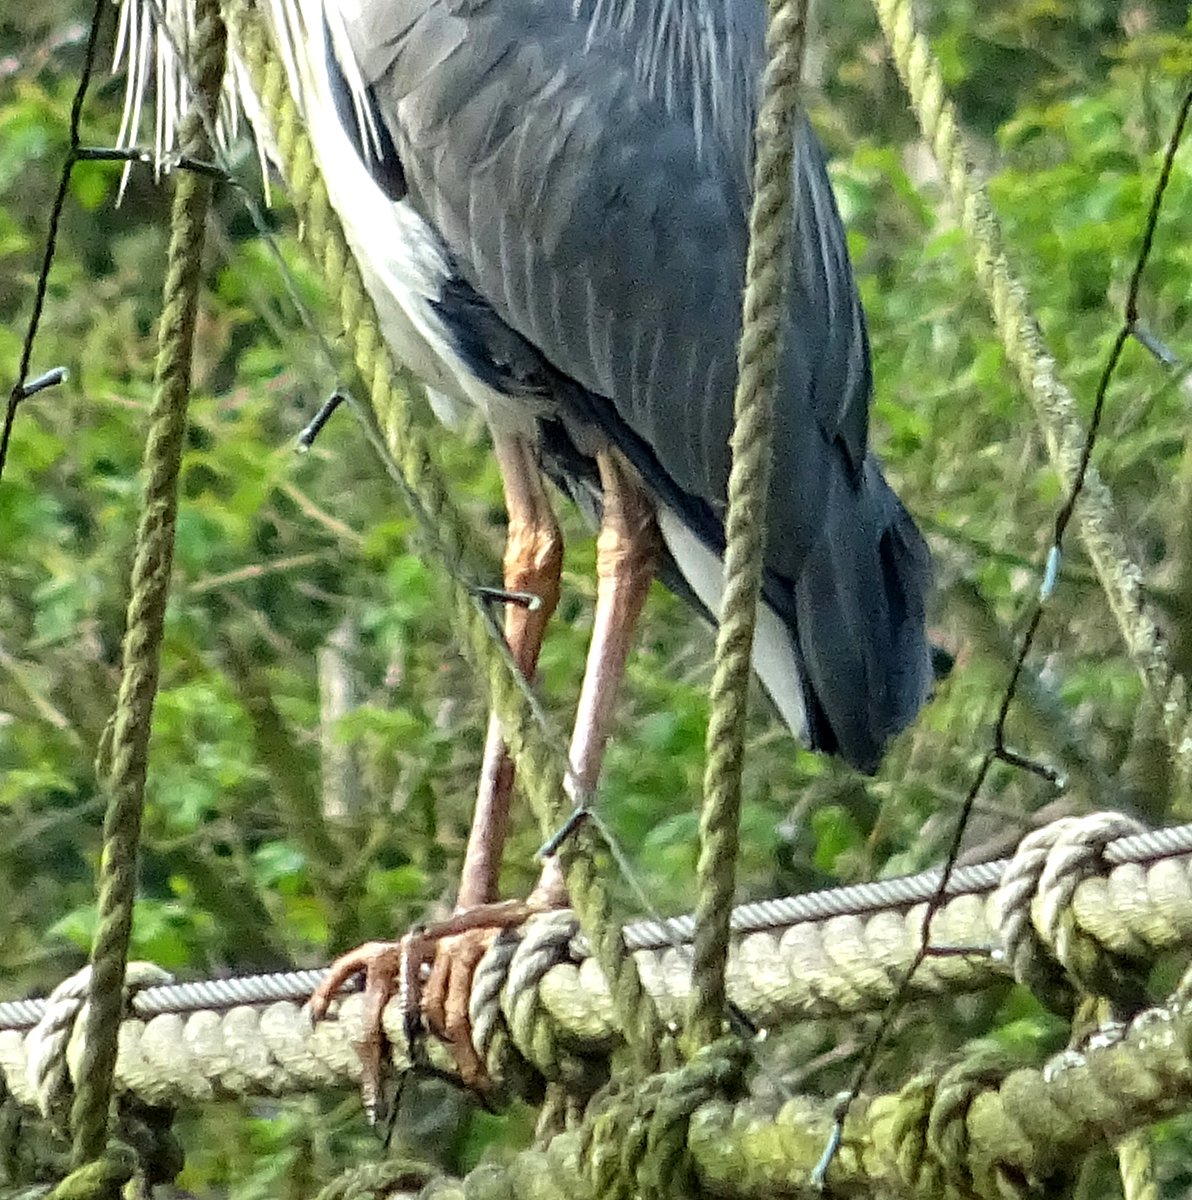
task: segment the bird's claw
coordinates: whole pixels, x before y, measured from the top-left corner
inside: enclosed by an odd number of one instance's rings
[[[411,962],[411,934],[398,941],[378,941],[366,943],[338,958],[330,967],[308,1003],[312,1017],[317,1022],[325,1017],[335,997],[350,979],[363,972],[364,977],[361,1037],[354,1045],[362,1067],[361,1082],[362,1100],[372,1122],[377,1122],[385,1078],[389,1063],[389,1042],[383,1022],[385,1008],[394,995],[412,991],[416,1011],[418,990],[408,987],[411,974],[418,969]],[[407,1021],[407,1035],[411,1031]]]
[[[475,970],[501,929],[489,926],[470,929],[436,940],[430,974],[423,990],[419,1012],[427,1029],[446,1045],[464,1086],[482,1094],[491,1089],[492,1080],[474,1045],[470,1017],[470,997]]]
[[[463,1085],[484,1094],[493,1082],[473,1044],[469,1008],[474,971],[500,931],[523,922],[532,909],[519,901],[477,906],[428,927],[413,930],[400,940],[368,942],[335,960],[308,1002],[314,1020],[325,1018],[337,993],[355,976],[364,973],[362,1025],[361,1036],[355,1047],[362,1065],[361,1093],[371,1119],[376,1120],[389,1060],[383,1013],[394,995],[399,998],[408,1053],[412,1061],[418,1061],[421,1038],[427,1031],[445,1044]]]

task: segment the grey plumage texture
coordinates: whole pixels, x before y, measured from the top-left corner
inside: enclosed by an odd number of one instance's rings
[[[331,0],[338,12],[374,112],[398,159],[373,168],[406,188],[405,198],[442,241],[458,278],[446,282],[442,306],[463,356],[486,366],[498,391],[523,396],[536,415],[562,423],[580,447],[591,443],[592,428],[619,447],[708,549],[721,554],[748,218],[754,113],[763,60],[765,5],[756,0]],[[912,720],[931,687],[924,612],[931,567],[923,539],[884,479],[866,440],[871,382],[866,332],[837,211],[817,140],[804,123],[796,146],[797,226],[769,509],[764,598],[791,634],[812,743],[872,771],[891,736]]]

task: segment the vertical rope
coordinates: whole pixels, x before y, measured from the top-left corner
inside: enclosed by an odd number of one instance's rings
[[[1025,289],[1009,268],[999,222],[970,162],[955,109],[945,93],[940,67],[924,37],[916,30],[911,0],[872,0],[922,131],[934,152],[973,250],[977,277],[987,295],[1006,354],[1034,408],[1054,468],[1070,484],[1082,460],[1085,441],[1073,395],[1059,377],[1057,365],[1030,310]],[[1157,617],[1144,592],[1142,570],[1132,559],[1108,489],[1092,466],[1088,468],[1077,513],[1080,534],[1119,628],[1129,656],[1161,710],[1168,743],[1185,783],[1192,772],[1192,727],[1184,679],[1172,670]]]
[[[1160,1200],[1160,1193],[1154,1167],[1153,1138],[1150,1129],[1141,1129],[1127,1135],[1118,1143],[1117,1152],[1124,1200]]]
[[[771,427],[784,328],[793,218],[793,159],[806,28],[806,0],[771,0],[767,42],[769,56],[757,120],[754,189],[734,414],[726,528],[725,582],[715,654],[700,830],[701,846],[697,869],[698,901],[695,916],[693,994],[688,1016],[688,1052],[719,1037],[726,1010],[725,974],[738,849],[742,769],[751,656],[764,557],[767,503],[772,463]]]
[[[109,752],[108,796],[100,870],[99,919],[91,956],[93,970],[77,1092],[72,1111],[74,1167],[97,1158],[105,1149],[134,897],[151,719],[159,675],[160,650],[172,563],[177,504],[177,486],[190,386],[192,344],[200,280],[204,227],[212,186],[208,176],[185,170],[176,173],[172,225],[159,336],[155,397],[144,458],[147,474],[133,566],[121,680]],[[223,27],[216,0],[199,0],[195,31],[193,76],[202,102],[213,112],[223,75],[225,44]],[[212,154],[198,113],[192,110],[183,130],[181,146],[186,155],[205,162]]]

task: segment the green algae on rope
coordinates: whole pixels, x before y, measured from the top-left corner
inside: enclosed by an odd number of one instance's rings
[[[73,1162],[77,1169],[98,1158],[105,1149],[118,1034],[124,1006],[123,988],[136,885],[138,853],[152,711],[159,678],[160,653],[172,566],[178,480],[190,390],[192,348],[201,276],[205,223],[213,184],[208,176],[186,171],[177,174],[160,326],[155,397],[145,451],[147,475],[132,572],[121,681],[107,757],[107,806],[100,876],[98,925],[91,955],[93,971],[83,1053],[72,1117],[74,1132]],[[204,160],[210,152],[201,109],[214,110],[222,82],[225,57],[224,28],[216,0],[201,0],[197,7],[193,65],[198,97],[182,132],[182,148],[189,156]]]
[[[757,145],[733,427],[725,536],[724,589],[717,634],[706,741],[706,766],[701,809],[693,972],[696,982],[685,1037],[688,1053],[717,1040],[727,1013],[725,979],[738,851],[745,732],[752,649],[765,550],[767,497],[772,464],[772,427],[785,317],[784,301],[790,273],[790,242],[794,219],[793,158],[806,28],[806,0],[772,3],[766,41],[770,57],[764,76],[756,130]]]

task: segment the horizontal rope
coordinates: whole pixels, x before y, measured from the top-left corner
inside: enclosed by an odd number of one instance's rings
[[[159,1102],[218,1095],[274,1094],[353,1084],[360,1070],[351,1042],[360,1035],[361,996],[346,995],[337,1005],[338,1017],[313,1028],[302,1004],[324,974],[308,971],[147,988],[132,999],[133,1018],[124,1023],[117,1074],[121,1087]],[[835,1017],[875,1010],[885,1004],[918,948],[925,904],[933,892],[934,871],[917,876],[744,906],[733,917],[738,928],[728,972],[730,999],[761,1029],[811,1017]],[[583,943],[552,914],[554,948],[538,968],[517,965],[517,948],[490,953],[477,973],[477,987],[488,986],[500,1028],[483,1052],[508,1055],[508,1046],[547,1077],[559,1072],[562,1057],[601,1062],[620,1039],[606,985],[596,962],[583,956]],[[1070,930],[1108,954],[1137,960],[1192,943],[1192,825],[1116,839],[1102,856],[1106,872],[1083,878],[1070,895]],[[990,950],[999,943],[994,890],[1009,863],[1003,861],[959,870],[933,926],[934,941],[948,952],[930,956],[915,977],[911,992],[921,998],[970,991],[1009,978],[1012,964]],[[689,954],[669,942],[658,943],[658,922],[631,927],[631,941],[653,947],[634,951],[639,972],[665,1019],[680,1019],[690,991]],[[28,1000],[0,1004],[0,1065],[12,1093],[28,1104],[32,1094],[25,1076],[25,1032],[45,1011],[46,1001]],[[402,1045],[402,1013],[392,1003],[385,1017],[395,1045]],[[521,939],[529,944],[537,926],[531,921]]]
[[[869,917],[927,902],[936,894],[941,871],[937,867],[918,874],[739,905],[732,914],[732,932],[738,939],[762,932],[777,937],[799,925],[822,923],[838,917]],[[326,974],[322,967],[302,970],[169,984],[145,989],[132,998],[132,1009],[139,1018],[287,1001],[304,1002]],[[1121,866],[1168,860],[1192,854],[1192,823],[1118,838],[1107,845],[1103,856],[1109,866]],[[694,917],[687,915],[661,920],[640,920],[624,927],[625,946],[634,953],[669,951],[690,942]],[[1001,859],[954,869],[946,891],[949,898],[990,894],[1000,881],[1011,859]],[[0,1002],[0,1030],[25,1030],[35,1025],[45,1010],[45,999],[20,999]],[[587,958],[587,943],[576,937],[573,950],[577,958]]]
[[[1091,1150],[1110,1147],[1120,1138],[1187,1109],[1192,1099],[1192,1066],[1189,1062],[1192,1009],[1183,999],[1145,1010],[1126,1028],[1111,1025],[1094,1032],[1083,1051],[1064,1050],[1041,1067],[979,1071],[980,1048],[938,1078],[914,1080],[898,1093],[860,1099],[845,1126],[842,1152],[832,1163],[829,1192],[885,1196],[883,1185],[898,1195],[999,1196],[1003,1197],[1069,1193],[1067,1187],[1050,1193],[1044,1182],[1068,1175]],[[834,1102],[797,1098],[775,1111],[760,1104],[708,1104],[691,1122],[688,1145],[706,1193],[724,1197],[791,1195],[807,1190],[833,1120]]]
[[[1144,1011],[1126,1028],[1111,1026],[1096,1030],[1082,1052],[1064,1051],[1043,1066],[1012,1069],[979,1042],[951,1069],[921,1074],[896,1093],[860,1096],[844,1125],[841,1152],[833,1159],[826,1191],[832,1195],[990,1198],[996,1200],[1070,1194],[1082,1159],[1151,1124],[1185,1110],[1192,1099],[1192,1007],[1175,997],[1170,1003]],[[687,1192],[732,1200],[823,1195],[814,1175],[835,1119],[836,1100],[796,1097],[786,1100],[708,1101],[697,1106],[685,1124],[692,1177]],[[520,1196],[585,1200],[606,1193],[593,1187],[583,1130],[556,1135],[545,1148],[525,1151],[461,1180],[441,1178],[417,1193],[419,1200],[482,1200]],[[646,1134],[640,1123],[624,1123],[626,1156]]]
[[[945,1174],[949,1164],[940,1154],[960,1138],[964,1146],[965,1189],[947,1194],[1006,1196],[1022,1192],[997,1190],[1007,1176],[1029,1185],[1073,1166],[1086,1154],[1187,1108],[1192,1099],[1192,1005],[1178,994],[1165,1004],[1146,1009],[1127,1026],[1110,1025],[1093,1033],[1080,1051],[1064,1050],[1040,1067],[952,1071],[914,1080],[897,1093],[862,1097],[851,1111],[829,1182],[843,1193],[938,1194],[942,1189],[925,1187],[925,1173]],[[237,1009],[235,1022],[224,1022],[220,1073],[210,1079],[167,1079],[172,1043],[210,1041],[220,1023],[210,1014],[161,1017],[149,1025],[132,1021],[122,1037],[118,1074],[143,1099],[160,1103],[306,1091],[356,1077],[356,1057],[347,1039],[333,1034],[338,1022],[325,1023],[314,1033],[288,1028],[275,1009]],[[801,1096],[785,1100],[712,1101],[697,1108],[689,1123],[688,1142],[695,1178],[702,1190],[724,1198],[804,1194],[832,1126],[834,1101]],[[576,1134],[564,1133],[543,1150],[525,1151],[491,1170],[506,1172],[507,1195],[586,1196]],[[31,1106],[34,1098],[11,1057],[18,1033],[0,1034],[0,1060],[16,1099]],[[463,1196],[462,1184],[443,1179],[434,1197]],[[362,996],[350,999],[344,1018],[356,1032]],[[194,1027],[206,1018],[206,1033]]]

